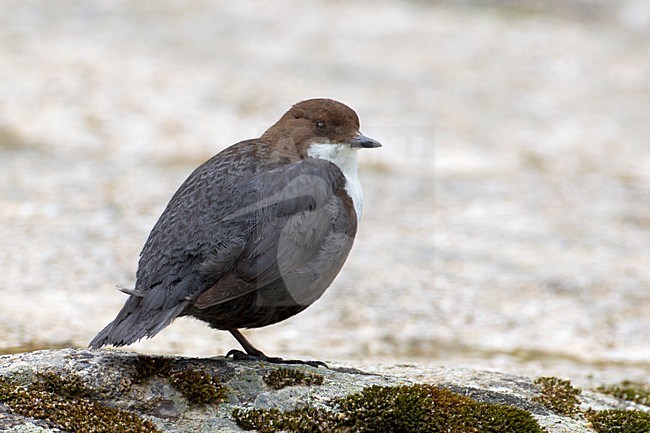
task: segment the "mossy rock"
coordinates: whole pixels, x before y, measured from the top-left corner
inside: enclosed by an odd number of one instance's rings
[[[170,373],[170,381],[175,388],[192,403],[197,404],[214,404],[219,403],[225,400],[227,395],[227,390],[220,382],[218,378],[214,375],[205,371],[191,370],[185,370]]]
[[[650,413],[643,412],[636,410],[625,410],[612,409],[600,411],[588,411],[585,415],[597,433],[646,433],[650,432]]]
[[[237,426],[262,431],[353,433],[373,432],[518,433],[562,432],[599,433],[648,433],[649,415],[639,410],[620,411],[635,404],[590,392],[584,397],[567,381],[551,378],[533,381],[524,377],[472,370],[431,369],[432,376],[419,376],[423,370],[400,367],[400,376],[349,369],[313,369],[301,366],[281,366],[216,358],[192,358],[161,356],[145,356],[121,351],[64,349],[0,357],[0,431],[29,431],[31,423],[69,432],[102,433],[143,432],[210,433],[216,431],[239,431]],[[404,384],[406,379],[431,380],[430,384]],[[631,383],[621,383],[636,391],[626,396],[632,401],[640,397]],[[580,403],[592,405],[593,411],[580,410]],[[277,392],[273,385],[294,387]],[[574,413],[569,418],[561,412]]]
[[[144,382],[153,376],[168,377],[173,365],[173,357],[158,356],[138,355],[134,363],[135,371],[132,377],[133,382],[139,384]]]
[[[629,381],[624,381],[619,384],[599,387],[598,391],[614,396],[621,399],[648,406],[650,406],[650,384],[646,383]]]
[[[458,433],[475,432],[544,433],[542,429],[530,413],[517,407],[478,402],[470,398],[433,385],[418,384],[391,387],[373,386],[365,389],[359,393],[336,399],[330,402],[329,409],[311,408],[282,412],[276,409],[266,410],[234,410],[233,415],[238,425],[246,430],[257,430],[263,433],[282,431],[295,432],[356,432],[360,433],[405,432]]]
[[[580,402],[578,397],[581,393],[581,390],[572,386],[569,380],[565,380],[554,377],[540,377],[533,382],[540,388],[540,395],[533,397],[533,401],[540,403],[549,409],[560,414],[570,416],[576,416],[579,412],[579,406]]]
[[[50,424],[57,428],[78,433],[119,433],[140,432],[155,433],[160,432],[153,423],[142,418],[137,414],[107,406],[92,400],[93,393],[83,385],[82,378],[72,375],[64,380],[53,373],[46,373],[38,376],[31,385],[25,387],[0,378],[0,401],[10,407],[16,413],[26,417],[45,420]]]
[[[314,373],[306,372],[296,368],[279,368],[264,376],[263,380],[267,385],[276,390],[278,390],[288,386],[307,386],[320,385],[323,383],[324,379],[322,375]]]
[[[153,376],[163,378],[167,378],[175,389],[179,391],[190,403],[197,404],[217,404],[225,400],[227,396],[227,391],[226,387],[222,385],[217,375],[211,373],[204,369],[180,368],[172,357],[139,355],[136,359],[134,364],[135,370],[133,377],[133,382],[137,384],[143,383]]]

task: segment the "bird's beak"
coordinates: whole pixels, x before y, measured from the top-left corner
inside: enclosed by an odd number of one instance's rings
[[[383,146],[378,142],[370,138],[366,137],[360,133],[357,133],[352,139],[347,142],[353,147],[362,148],[377,148]]]

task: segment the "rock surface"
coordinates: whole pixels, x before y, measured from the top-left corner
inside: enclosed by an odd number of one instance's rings
[[[309,407],[325,408],[332,399],[356,393],[374,385],[385,387],[426,383],[445,388],[481,402],[511,405],[528,411],[537,423],[549,432],[593,432],[581,412],[588,409],[601,410],[612,408],[650,410],[648,407],[613,398],[593,391],[583,390],[578,397],[578,416],[565,416],[539,402],[540,387],[530,378],[483,371],[439,368],[421,369],[415,366],[396,366],[365,371],[337,366],[328,369],[303,366],[283,366],[254,362],[237,362],[222,358],[149,357],[123,351],[108,350],[94,351],[66,349],[22,353],[0,357],[0,432],[27,432],[74,431],[52,421],[53,415],[48,419],[20,415],[7,403],[9,394],[18,389],[35,390],[35,383],[41,383],[41,397],[46,402],[48,393],[67,396],[65,401],[59,401],[59,407],[70,401],[84,401],[85,407],[110,407],[116,413],[134,415],[146,426],[125,431],[198,432],[241,432],[233,416],[234,409],[278,409],[283,412]],[[187,392],[187,387],[175,380],[179,375],[197,371],[216,378],[224,392],[216,394]],[[270,373],[287,370],[297,371],[311,377],[322,377],[322,385],[288,386],[275,390],[267,378]],[[122,431],[110,425],[101,430],[96,426],[104,425],[100,415],[91,429],[85,431]],[[92,410],[86,410],[80,417],[90,418]]]

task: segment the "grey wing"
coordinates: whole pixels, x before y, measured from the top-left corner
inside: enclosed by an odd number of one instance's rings
[[[253,221],[247,241],[233,269],[197,298],[193,305],[201,310],[233,299],[281,280],[283,288],[289,292],[292,303],[307,305],[314,301],[331,282],[340,269],[351,248],[356,230],[356,218],[343,191],[345,179],[337,166],[326,161],[313,159],[294,164],[281,174],[274,172],[258,176],[252,184],[255,188],[257,198],[251,208],[239,210],[236,218],[248,217]]]
[[[142,338],[153,336],[178,317],[189,304],[192,297],[203,289],[206,283],[200,271],[201,264],[210,251],[216,252],[211,255],[213,271],[219,263],[225,273],[239,255],[244,244],[239,220],[220,225],[212,223],[220,218],[228,198],[228,186],[235,183],[232,175],[228,175],[228,168],[237,163],[227,155],[219,154],[197,168],[187,179],[173,196],[149,235],[141,253],[136,276],[136,287],[115,319],[102,330],[89,344],[92,349],[108,344],[116,346],[128,345]],[[240,171],[246,173],[246,166],[242,166]]]

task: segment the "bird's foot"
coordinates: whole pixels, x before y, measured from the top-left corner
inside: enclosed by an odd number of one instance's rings
[[[250,354],[236,349],[232,349],[226,354],[226,358],[232,356],[234,360],[238,361],[242,360],[249,361],[261,361],[276,364],[281,364],[308,365],[314,367],[322,366],[326,368],[329,368],[324,362],[311,360],[295,360],[291,359],[287,360],[279,357],[269,357],[260,352],[259,354]]]

